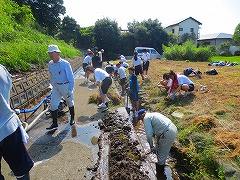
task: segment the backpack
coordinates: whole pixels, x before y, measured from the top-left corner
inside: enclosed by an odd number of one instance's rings
[[[183,72],[185,76],[189,76],[192,72],[194,72],[193,68],[188,68],[183,71]]]
[[[211,70],[207,70],[205,73],[209,75],[217,75],[218,73],[216,69],[209,69]]]

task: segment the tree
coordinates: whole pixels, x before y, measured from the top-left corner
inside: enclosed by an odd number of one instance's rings
[[[133,23],[128,23],[128,28],[129,32],[133,33],[135,37],[137,45],[138,46],[146,46],[153,47],[158,51],[161,53],[162,53],[162,44],[167,45],[169,37],[169,36],[166,31],[165,31],[161,25],[161,24],[157,19],[153,20],[149,19],[140,23],[136,21],[131,22]]]
[[[33,15],[38,23],[45,29],[48,34],[53,36],[59,31],[61,23],[61,20],[60,15],[64,15],[66,11],[65,7],[63,5],[63,0],[14,0],[20,5],[25,4],[30,6],[32,11]]]
[[[59,37],[59,38],[64,40],[65,42],[69,44],[74,44],[72,45],[76,46],[77,38],[78,37],[80,36],[80,27],[77,23],[76,20],[68,16],[67,16],[63,18],[61,27],[61,31]]]
[[[105,50],[104,55],[105,53],[105,58],[109,59],[114,58],[116,58],[119,50],[120,34],[120,28],[118,27],[118,23],[115,21],[113,21],[108,18],[105,18],[95,21],[94,34],[96,45],[99,49],[103,49]]]
[[[240,46],[240,22],[236,27],[232,38],[233,42],[237,45]]]
[[[128,55],[133,55],[134,48],[136,47],[136,42],[134,34],[130,32],[122,32],[120,36],[120,43],[119,54]]]
[[[184,33],[180,38],[180,43],[182,44],[188,41],[191,41],[195,43],[195,42],[197,39],[197,38],[195,33],[188,34],[190,33]]]
[[[81,36],[77,39],[77,43],[76,47],[80,49],[82,48],[83,49],[90,49],[88,48],[93,49],[91,48],[95,47],[94,31],[94,26],[88,26],[90,27],[85,27],[80,29],[80,32]]]

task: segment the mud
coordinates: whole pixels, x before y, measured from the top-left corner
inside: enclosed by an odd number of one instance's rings
[[[153,171],[147,166],[145,158],[139,147],[139,142],[134,136],[133,128],[127,117],[125,118],[120,112],[117,111],[108,113],[99,123],[99,126],[102,131],[98,144],[99,144],[99,158],[97,162],[93,167],[88,168],[95,173],[92,179],[108,179],[110,180],[135,179],[139,180],[156,179]],[[105,163],[108,162],[108,164]]]

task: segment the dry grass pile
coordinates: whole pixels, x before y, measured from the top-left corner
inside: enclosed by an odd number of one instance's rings
[[[218,126],[219,126],[218,120],[215,118],[208,115],[201,115],[203,116],[199,116],[195,118],[192,120],[192,124],[198,127],[200,127],[205,130],[209,130]]]
[[[216,128],[218,129],[214,129],[210,132],[213,132],[217,135],[214,137],[214,141],[216,145],[220,148],[227,149],[225,148],[232,150],[232,152],[228,155],[225,156],[230,157],[235,157],[240,156],[240,131],[234,131],[232,132],[227,130],[223,128]]]

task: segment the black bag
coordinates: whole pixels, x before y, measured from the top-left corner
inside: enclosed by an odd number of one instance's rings
[[[207,70],[205,73],[209,75],[217,75],[218,73],[216,69],[209,69],[211,70]]]

